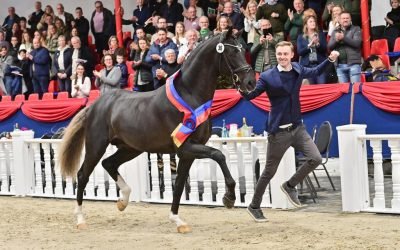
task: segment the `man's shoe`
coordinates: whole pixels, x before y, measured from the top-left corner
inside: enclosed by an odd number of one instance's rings
[[[266,222],[268,221],[266,217],[263,214],[262,210],[259,208],[255,209],[253,208],[249,205],[246,210],[256,222]]]
[[[287,185],[287,182],[284,182],[281,186],[281,190],[285,193],[288,199],[292,205],[298,208],[302,207],[302,205],[299,200],[298,197],[298,193],[296,188],[292,188]]]

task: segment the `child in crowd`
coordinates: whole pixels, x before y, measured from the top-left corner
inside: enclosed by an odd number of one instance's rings
[[[124,55],[121,53],[120,53],[116,55],[116,59],[117,63],[116,66],[120,68],[121,72],[121,77],[119,83],[121,89],[125,88],[127,86],[128,76],[128,70],[125,61]]]
[[[85,69],[83,64],[78,64],[76,68],[76,74],[75,74],[71,76],[72,84],[71,96],[73,97],[82,98],[88,97],[91,89],[91,83],[90,79],[85,73]]]
[[[17,66],[21,69],[21,73],[25,84],[26,90],[27,91],[23,91],[25,95],[26,99],[32,92],[33,94],[33,88],[32,81],[30,73],[31,66],[32,62],[28,59],[27,54],[27,50],[23,49],[21,49],[18,53],[18,61],[16,65]],[[24,90],[24,86],[23,89]]]

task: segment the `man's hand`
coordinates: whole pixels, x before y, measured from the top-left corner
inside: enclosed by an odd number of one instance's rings
[[[293,20],[294,16],[293,11],[290,9],[288,9],[288,16],[291,22]]]
[[[160,60],[161,59],[160,55],[156,54],[152,54],[151,57],[153,60]]]
[[[333,62],[337,60],[337,59],[340,54],[339,52],[334,50],[334,51],[331,52],[328,58],[332,61],[333,61]]]
[[[336,41],[340,41],[343,40],[344,36],[344,33],[342,32],[337,32],[336,31],[335,36]]]

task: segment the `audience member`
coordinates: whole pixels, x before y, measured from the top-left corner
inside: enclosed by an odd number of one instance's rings
[[[306,67],[313,68],[323,62],[327,57],[327,46],[326,37],[323,32],[319,32],[316,17],[312,16],[308,16],[304,21],[303,33],[298,36],[297,41],[297,51],[300,57],[299,64]],[[322,84],[327,82],[326,73],[322,72],[318,77],[308,78],[308,82],[311,84]]]
[[[80,63],[84,63],[86,71],[86,73],[90,78],[92,75],[92,71],[94,66],[93,61],[92,55],[87,47],[82,45],[79,37],[75,36],[71,38],[71,44],[73,49],[72,58],[72,74],[75,74],[74,70],[75,70],[79,62]]]
[[[48,92],[48,87],[50,78],[50,74],[51,60],[49,52],[46,48],[42,46],[39,38],[33,38],[33,49],[27,57],[33,62],[32,67],[32,80],[34,92],[39,94],[40,98],[44,93]]]
[[[31,35],[33,31],[31,30],[33,29],[28,28],[27,25],[27,21],[25,17],[21,17],[19,22],[19,26],[22,33],[27,32]]]
[[[8,14],[5,19],[2,26],[7,32],[10,32],[12,28],[14,23],[18,24],[19,22],[20,17],[15,13],[15,8],[13,7],[8,7]]]
[[[175,26],[175,35],[172,39],[172,40],[177,46],[179,49],[184,43],[188,42],[187,41],[185,37],[185,31],[186,29],[183,23],[181,22],[177,22]]]
[[[9,42],[5,40],[5,34],[4,32],[0,30],[0,48],[3,47],[7,47],[7,50],[10,46]]]
[[[20,45],[19,42],[18,38],[16,36],[12,36],[9,50],[9,54],[13,59],[13,60],[12,64],[14,65],[18,60],[18,53]]]
[[[352,25],[350,12],[344,11],[340,15],[340,25],[333,33],[331,38],[328,43],[328,49],[332,51],[333,50],[337,50],[340,54],[338,58],[337,73],[338,79],[340,83],[343,83],[351,81],[352,83],[360,81],[361,77],[361,70],[360,66],[361,62],[361,44],[362,40],[360,27]]]
[[[113,35],[112,32],[113,29],[111,20],[113,15],[111,11],[103,7],[103,3],[100,1],[95,1],[95,11],[93,11],[90,22],[92,34],[94,35],[96,48],[97,53],[102,57],[103,50],[107,50],[107,42],[110,36]]]
[[[214,30],[214,34],[218,34],[224,31],[227,31],[232,25],[231,21],[228,17],[224,16],[221,16],[218,21],[216,29]]]
[[[66,91],[71,94],[71,80],[70,78],[72,74],[72,49],[68,46],[66,41],[66,37],[61,34],[58,38],[58,47],[54,54],[54,58],[53,62],[56,76],[57,77],[58,85],[60,91]]]
[[[168,31],[173,32],[175,28],[176,23],[179,21],[184,21],[183,16],[183,6],[176,0],[166,0],[165,4],[161,4],[160,11],[160,16],[166,19],[167,29]]]
[[[86,77],[85,68],[83,64],[78,64],[75,70],[76,73],[73,75],[71,77],[72,84],[71,97],[81,98],[85,98],[89,96],[91,88],[91,83],[90,79],[87,75]]]
[[[186,41],[179,49],[179,51],[177,59],[177,63],[179,64],[183,64],[183,63],[194,49],[198,46],[199,34],[200,33],[196,30],[193,29],[189,30],[185,33]]]
[[[54,22],[54,26],[55,26],[57,32],[57,36],[58,36],[62,35],[66,37],[67,40],[70,40],[67,38],[70,38],[70,31],[67,31],[67,29],[62,19],[56,18]]]
[[[30,53],[32,49],[32,40],[30,35],[29,32],[24,32],[22,35],[21,46],[20,44],[19,50],[23,50],[22,49],[26,50],[26,52]]]
[[[341,12],[342,14],[343,8],[339,5],[334,5],[331,9],[331,19],[328,26],[328,36],[331,37],[333,33],[333,31],[339,27],[340,23],[339,22]]]
[[[303,23],[304,2],[303,0],[294,0],[293,3],[293,7],[294,5],[295,12],[294,12],[290,9],[289,8],[287,12],[288,14],[288,18],[285,23],[284,28],[287,33],[288,31],[290,41],[295,46],[297,42],[297,38],[300,33],[302,33]]]
[[[50,24],[48,27],[47,35],[46,40],[46,46],[45,46],[48,50],[50,54],[51,58],[53,58],[54,54],[57,49],[58,45],[58,36],[56,28],[54,24]]]
[[[32,83],[31,70],[32,62],[27,56],[27,51],[24,49],[20,49],[19,52],[18,56],[18,60],[19,60],[16,66],[20,68],[21,69],[20,73],[21,73],[24,80],[24,84],[26,89],[26,91],[24,91],[25,97],[28,97],[32,92],[33,94],[33,87]]]
[[[275,33],[284,31],[284,25],[288,17],[287,10],[283,4],[279,3],[277,3],[277,0],[266,0],[266,3],[260,7],[258,9],[256,14],[257,20],[262,19],[268,19],[270,22],[272,26],[273,32]]]
[[[12,57],[8,54],[8,48],[5,46],[1,46],[0,49],[0,88],[4,95],[12,96],[12,80],[10,70],[10,66],[12,65],[13,61]]]
[[[139,92],[145,92],[149,91],[154,90],[153,78],[152,69],[152,65],[146,62],[145,59],[149,51],[149,47],[150,45],[148,40],[144,38],[139,38],[138,43],[138,48],[133,62],[132,67],[135,71],[135,76],[134,81],[135,89]]]
[[[201,16],[199,19],[199,23],[200,29],[199,34],[200,32],[200,40],[203,41],[208,39],[212,33],[210,29],[209,28],[209,20],[207,16]]]
[[[196,16],[196,11],[195,7],[191,6],[190,6],[187,11],[187,13],[185,17],[184,18],[184,22],[185,30],[188,30],[193,29],[198,30],[200,29],[199,22],[199,18],[200,17]]]
[[[140,27],[144,27],[145,26],[145,22],[151,17],[152,12],[149,6],[147,5],[145,5],[145,0],[137,0],[136,3],[137,3],[137,7],[133,12],[133,16],[131,20],[133,21],[133,26],[135,29],[135,30]]]
[[[128,71],[127,66],[125,62],[124,54],[122,53],[117,53],[115,54],[116,58],[116,67],[119,67],[121,72],[121,77],[119,81],[119,87],[122,89],[126,87],[128,83]]]
[[[176,53],[173,49],[169,49],[165,51],[164,55],[166,59],[167,63],[160,65],[156,71],[156,73],[154,77],[155,79],[154,84],[155,82],[155,89],[156,89],[166,84],[166,79],[180,69],[181,65],[177,63],[176,59]]]
[[[81,41],[84,46],[88,46],[88,42],[89,26],[89,21],[83,15],[83,11],[81,7],[77,7],[75,10],[75,20],[71,22],[72,27],[77,29],[79,36]]]
[[[391,7],[392,7],[391,11],[387,13],[386,17],[384,19],[386,22],[385,34],[385,38],[388,40],[389,50],[393,51],[394,46],[396,38],[400,36],[400,15],[399,0],[391,0]]]
[[[57,13],[55,14],[56,16],[57,17],[63,21],[68,31],[70,31],[72,27],[72,23],[74,20],[74,18],[72,14],[67,12],[65,12],[63,4],[59,3],[56,7]]]
[[[102,60],[105,67],[100,71],[93,70],[93,74],[96,78],[95,82],[95,86],[99,88],[101,93],[103,94],[113,89],[119,89],[119,83],[121,76],[121,71],[119,67],[115,67],[115,63],[114,60],[113,55],[109,54],[104,55],[104,56]]]
[[[44,13],[45,12],[41,9],[42,7],[42,5],[40,1],[36,1],[38,2],[35,2],[35,11],[29,15],[28,22],[28,23],[30,26],[32,31],[37,30],[37,26],[41,19]]]
[[[171,39],[174,37],[174,34],[169,31],[168,32],[167,26],[167,22],[165,18],[160,17],[157,21],[157,32],[152,35],[151,39],[151,43],[152,45],[157,38],[158,40],[158,30],[161,29],[166,29],[167,31],[167,36],[170,40]]]
[[[220,14],[220,16],[225,16],[229,18],[232,23],[233,31],[235,33],[244,28],[244,23],[242,15],[240,13],[234,12],[234,5],[233,3],[228,1],[229,2],[225,2],[224,5],[223,13]]]
[[[257,31],[255,30],[259,29],[259,24],[256,20],[257,2],[254,0],[250,0],[247,5],[246,10],[243,10],[244,20],[244,31],[247,32],[247,44],[249,49],[252,47],[256,33]]]

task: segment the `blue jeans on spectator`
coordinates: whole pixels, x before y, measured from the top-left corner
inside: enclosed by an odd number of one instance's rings
[[[40,97],[42,94],[48,92],[49,80],[49,76],[34,76],[32,80],[33,85],[34,93],[38,93]]]
[[[59,87],[59,91],[61,92],[65,91],[69,93],[70,95],[71,93],[71,79],[68,77],[64,79],[57,78],[58,83]]]
[[[10,76],[5,75],[3,79],[6,91],[7,91],[7,95],[10,96],[12,95],[12,86],[13,78]]]
[[[337,75],[339,83],[344,83],[351,82],[353,83],[362,81],[361,80],[361,66],[358,64],[349,65],[347,64],[338,64],[337,69],[336,67]]]
[[[306,79],[309,81],[309,84],[323,84],[327,83],[327,76],[326,72],[322,72],[321,74],[315,77],[310,78]],[[305,67],[313,68],[318,66],[318,63],[313,64],[305,65]]]

